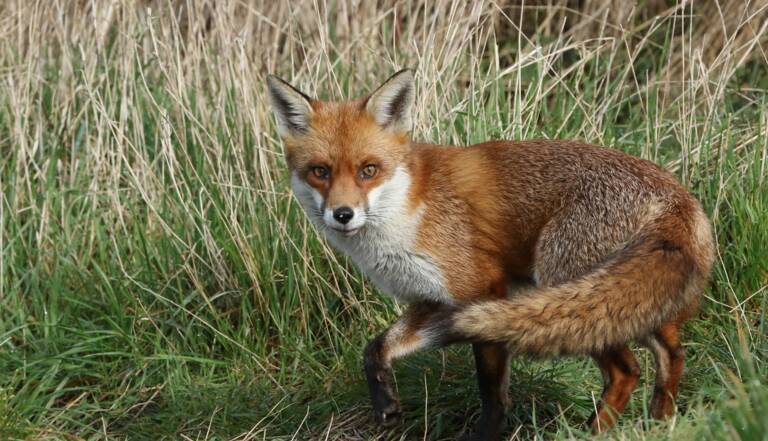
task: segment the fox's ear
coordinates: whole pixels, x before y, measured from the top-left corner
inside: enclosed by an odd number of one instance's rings
[[[408,69],[403,69],[392,76],[370,95],[365,104],[367,110],[373,117],[376,123],[383,127],[396,131],[409,131],[412,123],[411,112],[415,97],[413,73]]]
[[[283,80],[273,75],[267,75],[268,92],[270,105],[276,117],[278,130],[281,137],[296,136],[306,133],[309,127],[310,117],[313,111],[310,103],[312,99]]]

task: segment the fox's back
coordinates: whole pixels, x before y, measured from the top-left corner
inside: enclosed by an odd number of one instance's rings
[[[495,141],[468,147],[420,145],[414,147],[418,159],[414,167],[416,197],[424,201],[425,208],[420,233],[422,246],[437,258],[453,285],[451,289],[458,297],[469,296],[493,280],[491,289],[501,296],[510,280],[535,278],[538,282],[558,283],[580,275],[624,243],[637,229],[651,203],[655,201],[686,200],[692,199],[670,174],[652,163],[614,150],[585,144],[547,140],[543,141]],[[557,227],[561,242],[555,245],[564,257],[556,262],[557,267],[545,277],[535,273],[535,261],[544,258],[536,252],[547,244],[541,244],[542,231]],[[567,222],[556,222],[566,216]]]

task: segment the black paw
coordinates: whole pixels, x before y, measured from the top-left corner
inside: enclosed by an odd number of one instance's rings
[[[391,401],[390,403],[384,406],[376,406],[374,410],[374,418],[377,424],[385,428],[390,428],[396,426],[401,421],[401,412],[399,403],[396,401]]]
[[[493,419],[490,421],[481,417],[481,420],[476,423],[471,431],[465,433],[458,437],[458,441],[501,441],[502,439],[501,433],[502,429],[501,421],[497,419]]]
[[[465,433],[458,438],[457,437],[457,441],[495,441],[495,438],[487,438],[484,434],[477,432],[471,431],[473,432]]]

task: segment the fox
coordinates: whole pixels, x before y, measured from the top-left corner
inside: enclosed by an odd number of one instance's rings
[[[652,162],[613,149],[570,140],[497,140],[464,147],[413,142],[410,136],[416,88],[413,70],[405,69],[394,74],[370,94],[347,101],[323,101],[312,98],[273,74],[266,77],[268,98],[283,145],[293,194],[318,232],[357,266],[380,291],[405,305],[403,316],[369,342],[363,352],[363,364],[376,423],[388,429],[401,420],[401,408],[393,383],[392,361],[416,352],[457,343],[472,344],[482,411],[472,430],[461,439],[500,440],[509,399],[509,361],[512,356],[548,357],[589,356],[596,362],[604,383],[601,397],[586,425],[595,433],[612,428],[638,382],[641,371],[630,345],[648,348],[655,358],[655,381],[649,409],[652,417],[662,419],[674,414],[679,382],[684,369],[684,352],[679,335],[682,324],[696,312],[712,271],[715,247],[711,224],[701,204],[667,171]]]

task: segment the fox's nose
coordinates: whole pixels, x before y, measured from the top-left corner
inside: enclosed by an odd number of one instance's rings
[[[333,218],[337,221],[342,224],[346,224],[352,219],[354,215],[354,211],[349,207],[338,207],[333,212]]]

